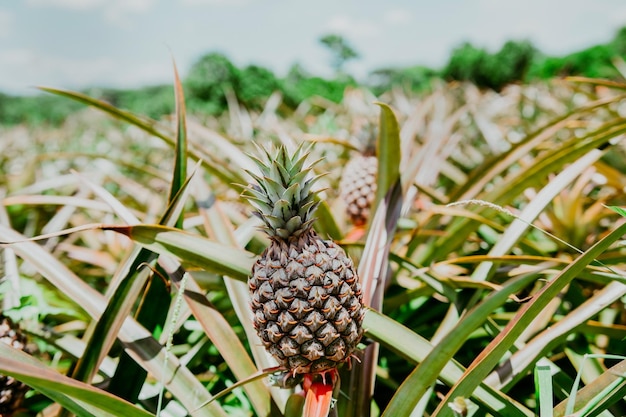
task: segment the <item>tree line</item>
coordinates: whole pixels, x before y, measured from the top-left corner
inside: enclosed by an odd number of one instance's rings
[[[328,50],[334,76],[325,78],[311,74],[299,64],[294,64],[285,76],[279,77],[267,68],[253,64],[240,68],[231,62],[227,55],[217,52],[210,52],[197,59],[183,79],[188,111],[208,115],[219,115],[227,109],[228,98],[236,98],[241,105],[253,110],[260,110],[271,94],[278,91],[282,96],[282,111],[293,110],[303,101],[314,95],[339,103],[346,87],[359,85],[371,89],[374,94],[379,95],[393,88],[399,88],[408,93],[428,92],[434,80],[471,82],[481,88],[488,88],[498,91],[512,83],[528,82],[572,75],[578,75],[596,78],[622,79],[619,68],[624,68],[623,60],[626,56],[626,27],[623,27],[609,42],[592,46],[564,56],[547,56],[526,40],[509,40],[497,51],[493,52],[469,42],[462,43],[452,50],[445,66],[437,69],[421,66],[379,68],[369,73],[366,79],[358,81],[346,71],[346,63],[359,58],[359,53],[341,35],[331,34],[319,38],[320,44]],[[80,108],[80,105],[60,98],[44,95],[24,97],[12,96],[0,93],[0,124],[5,125],[24,123],[59,123],[70,113]],[[172,85],[155,85],[135,89],[91,88],[86,93],[103,99],[116,106],[155,118],[174,112]]]

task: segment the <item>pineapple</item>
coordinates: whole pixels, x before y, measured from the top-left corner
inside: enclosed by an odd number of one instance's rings
[[[346,212],[351,222],[356,226],[362,226],[366,224],[370,216],[370,212],[374,201],[377,185],[378,160],[375,154],[375,146],[377,133],[377,129],[370,126],[368,126],[357,135],[357,139],[361,145],[361,153],[350,159],[344,169],[339,185],[340,195],[346,206]]]
[[[0,417],[10,417],[20,406],[25,395],[29,388],[24,384],[10,376],[0,375]],[[14,324],[12,320],[0,313],[0,343],[5,343],[17,349],[28,351],[25,337]]]
[[[363,333],[362,325],[364,314],[360,284],[351,260],[340,246],[331,241],[322,239],[312,228],[315,219],[313,214],[318,204],[312,187],[320,176],[310,176],[312,165],[304,166],[308,153],[300,146],[292,156],[282,145],[276,151],[274,156],[265,150],[262,159],[254,158],[261,172],[260,176],[250,173],[257,183],[246,188],[245,196],[256,209],[255,213],[264,223],[263,229],[270,238],[270,244],[254,265],[248,282],[250,291],[254,326],[265,347],[288,373],[295,377],[324,374],[349,361]]]

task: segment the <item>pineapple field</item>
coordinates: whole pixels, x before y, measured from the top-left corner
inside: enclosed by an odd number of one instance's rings
[[[227,112],[215,116],[186,110],[184,89],[174,70],[172,115],[153,119],[83,93],[43,87],[44,92],[83,106],[57,127],[20,125],[0,128],[0,249],[2,257],[0,344],[0,416],[110,416],[114,417],[305,416],[511,416],[626,416],[626,142],[626,83],[579,77],[509,85],[498,92],[462,82],[434,81],[427,93],[393,89],[376,96],[363,87],[347,86],[339,103],[314,95],[291,109],[278,91],[254,110],[229,95]]]

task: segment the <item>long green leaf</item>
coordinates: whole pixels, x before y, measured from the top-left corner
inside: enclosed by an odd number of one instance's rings
[[[114,230],[128,235],[138,243],[155,252],[165,255],[172,255],[202,268],[208,271],[229,276],[245,282],[256,256],[243,250],[214,242],[206,238],[163,226],[151,225],[138,225],[134,226],[105,227],[109,230]],[[191,278],[187,282],[188,287],[185,295],[194,314],[204,326],[210,338],[224,355],[233,359],[229,364],[237,376],[243,378],[252,374],[257,371],[242,346],[230,327],[212,307],[208,304],[205,296],[201,294],[199,286]],[[256,382],[244,387],[249,391],[255,405],[260,410],[265,411],[268,395],[260,382]],[[167,270],[172,277],[180,269],[168,263]],[[205,319],[210,321],[205,323]]]
[[[476,198],[503,206],[511,203],[523,189],[541,184],[549,174],[559,171],[564,165],[577,159],[593,149],[600,147],[612,138],[626,132],[626,123],[621,118],[607,122],[594,131],[581,138],[573,137],[555,146],[537,156],[533,162],[526,169],[513,172],[506,177],[499,186],[488,192],[481,192],[482,188],[486,183],[483,177],[472,178],[467,182],[475,187],[470,193],[466,192],[456,197],[451,197],[451,201],[463,200]],[[429,263],[433,260],[443,258],[449,253],[454,252],[481,223],[468,218],[455,219],[448,228],[446,235],[430,244],[426,250],[420,253],[420,257],[416,261],[421,264]],[[498,161],[498,165],[503,170],[502,161],[508,161],[508,167],[518,159],[526,156],[532,150],[521,145],[531,144],[535,147],[539,145],[535,140],[521,143]],[[477,175],[491,176],[495,174],[489,169],[475,169]],[[556,134],[556,128],[566,121],[562,120],[544,131]],[[537,135],[530,138],[548,140],[552,136],[542,135]],[[614,101],[603,100],[602,106]],[[477,213],[482,213],[484,209],[477,208]],[[524,154],[519,150],[525,150]]]
[[[174,163],[167,209],[159,224],[168,225],[174,225],[178,228],[182,228],[184,216],[185,197],[188,184],[187,173],[187,139],[185,105],[184,95],[176,66],[173,61],[176,120],[176,141],[174,151]],[[141,302],[135,313],[135,319],[157,338],[158,338],[167,318],[168,309],[163,307],[170,305],[171,299],[168,285],[161,279],[153,277],[149,282],[147,287],[141,296]],[[136,400],[146,376],[145,371],[124,351],[120,358],[120,363],[112,380],[113,391],[131,400]],[[158,264],[157,273],[163,275],[163,268]],[[143,252],[150,252],[143,248]],[[124,287],[123,282],[120,287]]]
[[[579,412],[590,405],[599,405],[602,403],[610,405],[612,401],[618,400],[626,395],[626,360],[623,360],[618,363],[606,371],[599,377],[586,385],[576,393],[571,412]],[[565,410],[572,399],[568,398],[559,404],[554,409],[554,417],[565,417],[569,410]]]
[[[156,127],[157,122],[154,120],[138,116],[128,111],[117,108],[114,106],[101,100],[98,100],[81,93],[67,90],[48,87],[39,87],[42,91],[68,98],[75,101],[91,106],[108,114],[114,118],[128,123],[135,126],[149,134],[161,139],[169,145],[175,147],[175,141],[172,136],[164,133]],[[237,184],[244,183],[243,176],[237,172],[232,170],[222,161],[215,161],[210,155],[204,154],[200,157],[201,152],[190,148],[189,153],[197,160],[201,160],[208,171],[215,175],[222,180],[225,185],[233,187]]]
[[[174,76],[174,82],[176,117],[176,136],[174,168],[169,197],[168,200],[171,204],[175,199],[175,197],[182,188],[187,178],[187,139],[186,118],[184,94],[175,63],[173,64]],[[182,212],[175,227],[182,228],[182,221],[184,217]]]
[[[232,329],[219,313],[212,308],[200,290],[199,286],[190,277],[185,295],[190,306],[196,317],[204,326],[208,335],[218,348],[225,358],[232,358],[227,361],[237,377],[243,379],[254,373],[256,369]],[[139,230],[144,242],[148,242],[147,249],[163,248],[151,240],[157,240],[155,236],[162,236],[163,231],[168,231],[182,239],[174,243],[164,238],[164,245],[167,249],[154,251],[163,255],[180,255],[180,251],[188,250],[197,253],[197,247],[218,248],[216,253],[203,254],[207,260],[213,257],[212,262],[220,262],[229,258],[224,256],[224,247],[204,238],[164,226],[121,226],[117,228],[129,233]],[[256,408],[263,414],[267,411],[268,395],[262,383],[257,382],[244,386]],[[178,285],[180,281],[179,273],[183,271],[178,263],[162,258],[158,261],[173,278],[174,284]],[[178,217],[179,209],[170,206],[161,222],[172,223]],[[177,207],[184,203],[189,183],[189,178],[172,203]],[[195,241],[183,243],[185,236],[207,241],[200,244]],[[241,254],[247,257],[247,252],[232,248],[237,253],[233,258],[242,259]],[[245,280],[251,268],[251,263],[249,268],[237,278]],[[122,301],[119,297],[113,296],[112,300]],[[133,216],[129,213],[124,213],[124,217]],[[152,307],[163,309],[161,304]],[[187,260],[187,256],[183,254],[181,258]],[[207,270],[212,271],[211,267],[206,267]],[[149,243],[154,243],[152,248]],[[124,368],[120,372],[125,373]]]
[[[535,369],[535,387],[537,400],[539,411],[539,417],[552,417],[553,399],[551,369],[549,366],[537,366]]]
[[[433,345],[426,339],[394,320],[382,314],[368,309],[364,322],[367,336],[378,342],[413,363],[421,363],[433,349]],[[504,394],[481,383],[472,394],[471,397],[483,405],[496,415],[516,417],[533,417],[534,413]],[[445,364],[438,376],[446,385],[452,385],[461,378],[465,369],[454,359]],[[409,416],[411,409],[407,409],[398,414],[391,414],[388,407],[384,413],[394,416]],[[414,395],[410,390],[406,390],[401,396],[409,397]],[[404,398],[407,402],[410,398]]]
[[[134,251],[119,271],[126,274],[125,278],[115,277],[112,282],[117,284],[104,312],[96,322],[83,355],[79,360],[72,374],[75,379],[86,382],[90,382],[100,363],[113,344],[124,319],[128,315],[147,279],[149,272],[140,266],[145,263],[149,264],[154,262],[156,258],[153,253],[144,249]],[[169,293],[162,281],[157,281],[148,287],[149,296],[153,297],[156,293],[159,298],[153,298],[147,303],[147,307],[156,310],[142,316],[140,307],[138,318],[143,317],[148,321],[144,323],[151,332],[157,326],[162,326],[167,310],[161,307],[170,303]],[[144,372],[123,353],[121,360],[125,366],[121,368],[117,372],[129,373],[132,377],[126,378],[114,387],[118,394],[129,400],[135,400],[141,387],[141,381],[146,378]],[[182,209],[189,180],[187,180],[178,191],[161,221],[165,224],[174,224]],[[116,200],[105,190],[94,186],[98,194],[107,201]],[[139,221],[130,213],[125,213],[122,218],[132,218],[133,222]],[[113,379],[118,381],[121,376],[117,375]]]
[[[581,325],[595,316],[608,305],[615,302],[626,294],[626,285],[618,282],[611,282],[602,289],[596,292],[582,304],[534,337],[523,347],[514,353],[507,360],[506,364],[502,364],[492,372],[484,381],[500,389],[509,390],[521,379],[525,376],[533,364],[553,346],[564,341],[569,336],[577,331]]]
[[[142,327],[135,320],[126,317],[120,330],[118,336],[135,360],[141,363],[144,368],[158,379],[166,381],[168,390],[189,410],[194,410],[200,404],[210,400],[211,396],[206,389],[184,365],[174,356],[166,357],[163,347]],[[19,242],[11,245],[16,254],[35,268],[44,278],[50,282],[90,316],[95,319],[99,318],[106,308],[107,300],[99,293],[43,248],[35,243],[29,241],[22,235],[0,224],[0,241],[7,242]],[[193,416],[226,416],[219,403],[214,403],[209,406],[192,413]]]
[[[65,376],[40,364],[27,354],[11,347],[4,343],[0,343],[0,373],[12,376],[33,388],[51,396],[53,400],[79,416],[100,417],[148,417],[154,415],[107,392]]]
[[[246,281],[257,256],[249,252],[221,244],[201,236],[171,228],[157,225],[136,225],[134,226],[103,226],[104,230],[112,230],[128,236],[136,242],[157,253],[171,255],[191,264],[201,267],[207,271],[223,275],[227,275],[233,278]]]
[[[501,290],[490,294],[485,300],[478,304],[449,332],[443,337],[405,380],[395,394],[385,411],[384,416],[409,415],[430,386],[440,377],[440,372],[446,367],[473,332],[479,327],[484,324],[490,314],[507,301],[510,295],[519,291],[537,278],[534,273],[529,273],[516,279],[508,281]]]
[[[379,203],[383,200],[389,191],[400,179],[400,173],[401,151],[399,129],[397,120],[393,111],[389,106],[380,102],[375,103],[381,108],[379,134],[377,145],[378,169],[376,196],[375,203],[372,208],[372,212],[374,212]]]
[[[376,310],[381,310],[385,283],[388,278],[388,262],[390,246],[397,227],[403,200],[402,188],[400,178],[400,142],[398,122],[391,108],[384,103],[376,103],[381,107],[379,136],[377,142],[378,171],[376,200],[372,212],[375,213],[369,224],[368,234],[363,254],[359,265],[358,272],[363,290],[363,303]],[[378,360],[378,345],[371,345],[366,349],[360,366],[356,366],[342,378],[345,385],[352,389],[345,396],[340,398],[338,405],[343,414],[367,416],[370,411]]]
[[[626,224],[623,224],[607,235],[569,265],[550,282],[528,303],[523,306],[505,328],[483,351],[474,361],[467,370],[459,382],[452,388],[438,407],[434,415],[439,416],[451,416],[451,410],[445,405],[458,397],[467,397],[497,364],[502,357],[511,347],[515,341],[524,330],[552,299],[585,268],[606,250],[612,244],[626,233]]]

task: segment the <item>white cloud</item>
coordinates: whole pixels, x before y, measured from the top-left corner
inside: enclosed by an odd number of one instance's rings
[[[154,5],[154,0],[116,0],[114,1],[109,1],[106,6],[104,12],[105,12],[105,16],[110,22],[124,26],[126,26],[132,23],[132,15],[143,14],[151,10]]]
[[[26,4],[30,6],[41,7],[50,7],[61,8],[71,10],[89,10],[97,7],[105,3],[105,0],[27,0]]]
[[[395,25],[402,24],[406,24],[413,20],[412,13],[406,10],[402,9],[392,9],[385,12],[383,16],[383,20],[386,24]]]
[[[13,18],[13,14],[9,12],[4,10],[0,10],[0,38],[6,38],[11,34],[12,30]]]
[[[377,36],[380,32],[380,27],[373,22],[367,19],[361,19],[345,16],[332,16],[327,25],[328,30],[351,38],[367,38]]]
[[[610,19],[612,23],[613,24],[617,26],[623,26],[623,25],[626,20],[626,5],[622,5],[612,10],[610,14]]]
[[[251,0],[180,0],[183,5],[194,6],[239,6],[249,4],[253,1]]]
[[[55,8],[74,11],[101,11],[107,21],[119,25],[127,25],[132,23],[132,15],[143,14],[151,10],[156,0],[62,0],[27,0],[27,4],[32,7],[44,7]]]

